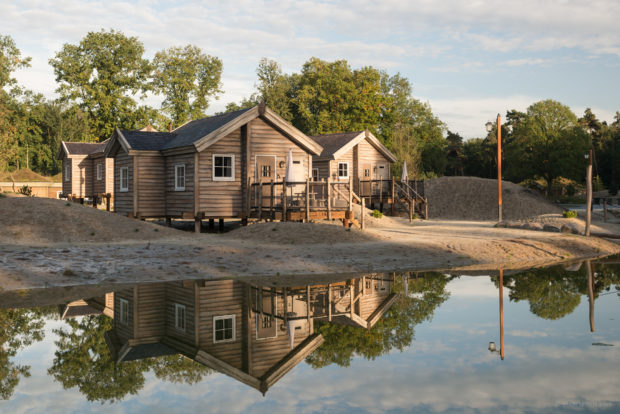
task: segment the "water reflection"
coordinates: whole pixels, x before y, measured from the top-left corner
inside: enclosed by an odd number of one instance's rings
[[[412,352],[417,328],[431,319],[450,297],[448,286],[460,274],[412,273],[370,274],[362,277],[326,283],[285,287],[244,283],[236,280],[201,280],[81,289],[77,288],[0,294],[0,303],[9,303],[13,308],[0,310],[0,397],[9,401],[22,381],[31,375],[31,366],[19,359],[19,354],[29,346],[44,339],[45,324],[56,320],[49,345],[53,346],[53,354],[45,368],[47,375],[67,390],[78,390],[87,401],[117,403],[139,393],[154,379],[172,384],[199,384],[221,373],[264,394],[284,385],[278,383],[302,362],[322,372],[333,373],[335,368],[352,366],[356,357],[371,360]],[[542,321],[558,321],[575,312],[583,297],[588,299],[588,321],[584,321],[583,331],[595,330],[595,303],[601,296],[616,294],[620,284],[619,264],[608,261],[601,263],[586,262],[566,268],[561,266],[517,272],[499,271],[489,277],[495,287],[494,305],[485,311],[499,316],[499,348],[495,348],[506,367],[522,358],[523,346],[515,332],[514,307],[504,303],[504,290],[511,304],[525,303],[533,316]],[[481,314],[470,313],[459,322],[459,328],[480,322]],[[504,305],[507,309],[506,331],[508,348],[504,346]],[[51,305],[52,301],[61,305],[30,308],[38,304]],[[476,344],[480,356],[488,351]],[[591,344],[615,345],[608,340]]]

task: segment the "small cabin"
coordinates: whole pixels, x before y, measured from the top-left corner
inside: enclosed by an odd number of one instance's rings
[[[300,180],[307,180],[312,174],[312,157],[321,153],[322,147],[265,106],[260,105],[251,108],[191,121],[170,132],[129,131],[116,129],[106,149],[106,156],[114,160],[114,195],[116,212],[134,217],[214,219],[242,217],[246,211],[248,189],[251,181],[283,179],[286,170],[287,158],[291,154]]]
[[[389,182],[391,175],[391,164],[397,161],[396,156],[387,149],[373,134],[367,131],[347,132],[313,136],[309,137],[323,148],[322,153],[313,157],[313,165],[312,176],[314,181],[324,180],[328,178],[333,181],[348,181],[353,178],[354,190],[359,195],[364,186],[369,186],[374,180]]]
[[[327,285],[305,286],[281,288],[254,286],[233,280],[202,280],[140,285],[115,291],[113,329],[106,333],[106,342],[114,359],[119,362],[154,356],[180,353],[195,361],[229,376],[264,393],[274,384],[321,345],[325,341],[321,334],[315,333],[314,324],[316,320],[351,325],[369,330],[392,305],[397,296],[392,290],[393,280],[388,276],[376,275]]]
[[[104,194],[111,194],[113,189],[113,163],[111,159],[106,158],[104,153],[108,140],[98,143],[74,142],[68,142],[62,141],[57,155],[57,159],[62,160],[62,191],[63,195],[78,198],[91,198],[94,196]]]

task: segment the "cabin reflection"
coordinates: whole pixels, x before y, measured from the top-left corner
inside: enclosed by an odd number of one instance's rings
[[[63,304],[58,305],[58,312],[61,319],[69,319],[83,316],[104,315],[114,318],[113,310],[114,302],[114,293],[110,292],[100,297],[95,297],[88,299],[76,300]]]
[[[329,284],[280,288],[250,285],[236,280],[209,280],[174,282],[139,285],[115,291],[113,301],[113,329],[106,333],[106,342],[114,359],[119,362],[178,353],[206,366],[225,374],[264,393],[280,379],[321,345],[324,340],[321,334],[315,333],[314,324],[316,320],[356,326],[362,329],[371,329],[398,298],[393,291],[395,277],[379,274]]]

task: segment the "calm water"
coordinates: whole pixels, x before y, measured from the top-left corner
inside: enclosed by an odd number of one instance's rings
[[[206,281],[117,287],[113,289],[79,288],[0,294],[0,327],[0,413],[104,412],[113,413],[223,412],[370,413],[395,412],[620,412],[620,257],[592,264],[590,284],[586,264],[501,274],[503,304],[500,308],[500,272],[489,275],[452,275],[437,273],[377,274],[330,284],[277,287],[249,285],[231,281]],[[500,319],[503,310],[503,350]]]

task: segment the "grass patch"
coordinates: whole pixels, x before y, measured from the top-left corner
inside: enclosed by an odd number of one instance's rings
[[[564,218],[576,218],[577,216],[577,212],[572,210],[564,210],[562,214]]]
[[[379,218],[379,219],[383,217],[383,213],[381,211],[377,210],[373,210],[372,212],[372,216],[375,218]]]

